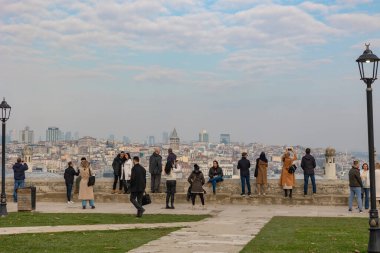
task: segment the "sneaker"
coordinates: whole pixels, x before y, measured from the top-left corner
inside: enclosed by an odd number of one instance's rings
[[[175,207],[173,206],[171,206],[170,209],[175,209]]]
[[[67,204],[72,204],[71,201],[67,201]]]
[[[91,206],[91,209],[95,209],[95,206]]]
[[[348,209],[349,212],[352,212],[352,209]]]
[[[82,209],[86,209],[86,206],[82,206]]]
[[[246,194],[244,193],[242,193],[239,195],[243,196]]]
[[[165,209],[172,209],[168,206],[166,206]]]
[[[263,196],[267,195],[265,194],[267,193],[263,193]]]
[[[72,201],[69,202],[72,204],[74,204],[74,202]]]
[[[362,209],[361,211],[360,209],[359,213],[363,213]]]

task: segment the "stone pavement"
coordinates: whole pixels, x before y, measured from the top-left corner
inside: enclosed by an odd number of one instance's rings
[[[273,216],[298,216],[321,217],[368,217],[368,213],[359,214],[358,212],[348,213],[347,207],[339,206],[272,205],[212,205],[207,207],[207,210],[202,210],[199,206],[193,211],[188,204],[177,204],[175,210],[169,210],[163,209],[163,205],[152,204],[146,207],[146,214],[160,213],[187,214],[212,214],[212,217],[199,222],[163,224],[141,224],[72,226],[21,228],[11,231],[15,228],[0,228],[1,233],[49,232],[58,231],[74,231],[85,228],[85,230],[114,229],[126,229],[139,227],[140,228],[147,227],[151,228],[169,226],[181,226],[181,229],[159,239],[148,243],[129,252],[139,253],[170,252],[193,253],[220,253],[239,252],[260,230]],[[135,213],[135,209],[129,204],[99,203],[94,211],[90,209],[82,210],[80,204],[68,205],[65,203],[58,203],[38,202],[36,211],[53,213],[54,212],[61,213],[65,212],[70,213]],[[8,212],[17,211],[17,206],[12,203],[8,203]]]

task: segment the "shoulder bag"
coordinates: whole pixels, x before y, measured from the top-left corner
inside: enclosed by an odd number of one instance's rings
[[[95,177],[96,176],[92,175],[90,168],[89,169],[89,173],[90,175],[88,180],[88,184],[86,185],[90,186],[94,186],[95,182]]]

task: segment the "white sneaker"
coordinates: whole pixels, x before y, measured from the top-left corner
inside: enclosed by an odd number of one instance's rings
[[[69,202],[72,204],[74,204],[74,202],[72,201]]]
[[[67,201],[67,204],[71,204],[71,202],[69,201]]]

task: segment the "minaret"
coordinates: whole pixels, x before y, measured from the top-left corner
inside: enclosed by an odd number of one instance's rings
[[[31,149],[28,145],[26,145],[23,150],[22,153],[23,161],[28,165],[28,169],[27,172],[32,172],[32,165],[33,167],[32,161],[32,157],[33,153]]]
[[[175,151],[179,151],[179,147],[180,139],[178,136],[176,129],[174,127],[174,129],[170,136],[170,148],[174,149],[172,150]]]
[[[325,174],[324,178],[326,179],[333,180],[337,179],[336,173],[336,169],[335,158],[336,152],[334,148],[330,147],[329,146],[326,150],[325,155],[326,160],[325,161]]]

